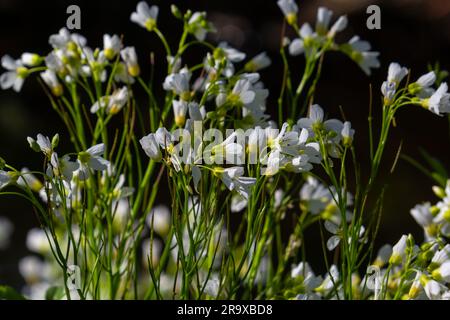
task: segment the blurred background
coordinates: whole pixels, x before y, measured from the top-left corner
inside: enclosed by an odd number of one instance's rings
[[[333,10],[335,15],[348,14],[349,26],[338,38],[339,42],[347,41],[355,33],[370,42],[375,50],[380,52],[381,67],[368,79],[357,65],[341,54],[328,54],[325,59],[322,76],[315,99],[330,115],[339,117],[339,106],[343,107],[346,117],[356,129],[355,141],[362,166],[367,166],[368,148],[367,118],[369,101],[369,84],[373,85],[375,118],[380,107],[379,88],[385,77],[388,64],[395,61],[412,69],[412,77],[416,78],[427,71],[427,64],[439,61],[443,69],[450,69],[450,0],[334,0],[314,1],[300,0],[300,22],[314,22],[318,6],[324,5]],[[17,58],[25,51],[45,54],[49,53],[48,36],[66,25],[66,7],[75,3],[81,7],[81,34],[86,36],[91,47],[102,46],[102,34],[123,34],[125,44],[135,46],[141,62],[148,65],[148,52],[156,52],[157,61],[164,62],[162,47],[156,37],[129,21],[129,17],[138,1],[114,1],[108,0],[86,1],[62,0],[46,1],[0,0],[0,56],[7,54]],[[422,241],[421,231],[408,212],[417,203],[437,200],[431,191],[432,181],[401,158],[393,174],[387,174],[403,139],[402,153],[422,161],[419,151],[421,146],[450,169],[449,135],[448,120],[416,107],[402,110],[397,117],[385,155],[385,164],[381,178],[388,186],[380,231],[377,244],[397,242],[402,233],[411,232]],[[205,0],[147,1],[160,6],[159,26],[174,46],[178,41],[181,29],[180,22],[171,16],[169,4],[174,3],[184,10],[206,11],[219,32],[209,37],[211,41],[225,40],[251,57],[262,51],[267,51],[274,64],[262,73],[262,79],[271,92],[268,107],[269,113],[275,114],[281,79],[281,60],[278,55],[283,17],[274,0],[254,1],[221,0],[209,1]],[[19,95],[11,90],[0,92],[0,156],[16,167],[40,168],[40,157],[29,149],[26,138],[41,133],[51,136],[55,133],[63,131],[58,117],[52,110],[38,83],[29,78]],[[18,198],[3,196],[0,200],[0,216],[5,216],[14,223],[14,231],[9,248],[0,251],[0,283],[20,288],[23,283],[17,267],[19,259],[29,253],[25,245],[27,230],[37,226],[37,220],[30,205]],[[366,7],[374,3],[381,7],[381,30],[367,30],[366,25]],[[301,74],[303,58],[292,59],[291,74]],[[159,76],[162,83],[165,64],[161,63]],[[190,58],[198,60],[202,57],[194,53]]]

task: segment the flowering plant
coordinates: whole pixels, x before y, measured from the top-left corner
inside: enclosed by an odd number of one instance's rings
[[[339,17],[332,23],[334,13],[323,7],[318,9],[315,27],[306,22],[300,26],[297,16],[298,7],[293,0],[278,0],[286,24],[298,35],[293,40],[283,36],[280,52],[284,66],[277,107],[265,106],[268,95],[258,71],[270,66],[271,60],[264,52],[248,60],[245,54],[225,43],[213,44],[207,40],[207,34],[215,31],[205,12],[182,12],[175,6],[171,7],[172,15],[184,25],[179,43],[175,47],[167,41],[158,24],[159,7],[140,1],[130,19],[160,40],[166,52],[167,75],[162,86],[166,94],[162,98],[155,93],[153,55],[150,76],[141,69],[137,52],[117,35],[104,35],[103,47],[92,49],[85,38],[64,28],[48,38],[52,49],[47,55],[24,53],[18,61],[7,55],[0,60],[7,71],[0,76],[0,87],[20,91],[25,79],[36,75],[55,112],[60,116],[69,133],[72,153],[62,154],[60,144],[70,144],[57,134],[51,137],[41,134],[27,139],[31,149],[42,155],[43,170],[18,169],[2,159],[0,163],[0,196],[16,195],[31,203],[42,228],[29,231],[27,246],[39,255],[22,258],[19,268],[27,283],[23,293],[29,298],[70,299],[307,299],[448,299],[450,276],[450,184],[441,175],[434,190],[441,199],[436,205],[426,203],[411,210],[412,217],[424,228],[425,241],[417,245],[411,235],[402,235],[397,245],[384,245],[374,256],[374,241],[378,231],[384,193],[375,188],[390,130],[399,109],[418,105],[440,116],[450,112],[450,96],[447,85],[433,70],[412,82],[407,68],[391,62],[386,81],[381,85],[382,103],[369,118],[381,117],[379,131],[369,119],[368,156],[371,168],[367,177],[360,173],[357,153],[353,144],[355,133],[350,121],[327,118],[323,108],[313,102],[326,53],[333,51],[342,53],[358,64],[367,75],[380,66],[378,56],[369,43],[355,35],[344,44],[335,38],[348,24],[346,15]],[[314,225],[319,225],[326,274],[316,275],[307,261],[305,230]],[[193,45],[205,49],[205,55],[191,67],[183,62],[184,55]],[[305,67],[297,83],[291,75],[290,59],[305,59]],[[0,219],[0,247],[7,241],[12,226]],[[374,276],[364,274],[368,266],[377,272]],[[292,223],[286,238],[286,222]],[[147,97],[144,103],[137,97],[142,94]],[[374,205],[369,205],[369,199],[378,199]]]

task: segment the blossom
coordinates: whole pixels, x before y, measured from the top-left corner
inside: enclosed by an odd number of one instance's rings
[[[13,182],[12,175],[12,174],[2,170],[0,170],[0,190],[7,186],[8,185]]]
[[[251,88],[251,83],[247,80],[242,79],[237,81],[232,91],[227,97],[227,101],[231,104],[237,106],[241,106],[249,104],[255,99],[255,93]]]
[[[408,86],[408,91],[413,94],[416,95],[421,98],[427,98],[431,96],[434,92],[434,91],[435,90],[430,87],[435,83],[436,79],[436,75],[434,71],[431,71],[427,73],[418,78],[419,79],[412,83]]]
[[[416,205],[412,210],[411,208],[410,213],[418,224],[422,227],[424,228],[426,237],[427,239],[434,238],[436,234],[437,230],[437,228],[435,224],[434,223],[434,217],[431,213],[430,209],[431,207],[430,203],[423,203],[425,204]]]
[[[49,158],[50,158],[52,153],[53,153],[53,148],[52,143],[48,137],[41,134],[38,134],[36,140],[30,137],[27,137],[27,140],[30,146],[34,151],[38,152],[42,152]]]
[[[219,177],[228,189],[231,191],[235,190],[245,199],[247,200],[251,191],[251,187],[256,183],[256,179],[249,177],[244,177],[244,167],[232,167],[228,168],[216,167],[213,171],[215,175]]]
[[[430,98],[424,99],[421,101],[421,105],[425,108],[438,115],[442,115],[444,113],[450,113],[450,95],[448,92],[448,87],[447,83],[442,83],[436,91],[432,94]]]
[[[296,56],[305,53],[306,57],[311,56],[314,52],[314,42],[317,35],[308,23],[304,23],[299,31],[299,38],[294,39],[289,45],[289,55]]]
[[[101,109],[105,109],[107,113],[113,115],[118,113],[126,104],[128,102],[129,94],[127,87],[122,87],[122,88],[115,90],[111,95],[102,97],[91,107],[90,112],[95,113]]]
[[[432,272],[432,277],[438,281],[442,281],[448,283],[450,283],[450,261],[448,260],[443,263],[437,268]]]
[[[393,62],[389,64],[388,72],[388,76],[387,81],[390,83],[394,83],[397,88],[398,86],[403,79],[408,73],[408,69],[399,65],[398,63]]]
[[[120,51],[121,56],[127,68],[128,73],[133,77],[137,77],[140,73],[140,68],[138,62],[137,55],[134,47],[126,47]]]
[[[122,43],[118,35],[114,35],[104,34],[103,39],[103,48],[105,57],[109,60],[111,60],[118,54],[119,54],[122,47]]]
[[[316,27],[315,26],[316,32],[320,35],[325,35],[328,31],[331,20],[333,13],[334,12],[330,10],[325,7],[319,7],[317,12]]]
[[[156,27],[159,9],[156,5],[149,7],[145,1],[141,1],[137,4],[136,11],[137,12],[133,12],[130,17],[131,21],[136,23],[149,31],[153,31]]]
[[[150,133],[150,134],[140,139],[140,143],[147,156],[156,161],[160,161],[162,159],[162,155],[157,141],[156,140],[155,135],[154,133]]]
[[[316,179],[312,176],[308,176],[305,182],[300,190],[300,199],[302,208],[307,211],[313,214],[318,214],[324,210],[330,201],[332,196],[328,188],[327,188]]]
[[[29,171],[29,169],[25,167],[21,169],[21,173],[20,176],[17,181],[17,184],[23,187],[27,187],[36,192],[38,192],[41,190],[43,186],[41,181],[33,174]]]
[[[210,144],[205,148],[204,153],[207,156],[205,160],[206,163],[210,163],[223,164],[224,160],[225,160],[229,163],[237,164],[235,163],[242,163],[243,154],[244,150],[242,145],[234,142],[237,136],[236,131],[230,135],[223,141],[217,144]],[[211,157],[207,158],[210,153]]]
[[[254,57],[248,62],[247,62],[245,66],[245,70],[251,72],[255,72],[268,67],[270,66],[272,62],[270,58],[268,56],[266,52],[262,52]]]
[[[90,170],[102,171],[107,169],[110,162],[101,157],[103,155],[105,147],[103,143],[102,144],[98,144],[84,151],[78,153],[78,157],[79,169],[77,170],[79,179],[82,180],[86,180],[90,175]]]
[[[379,249],[376,257],[373,264],[376,266],[381,267],[388,263],[390,256],[391,258],[392,252],[392,246],[389,244],[385,244]]]
[[[63,87],[59,81],[57,76],[55,72],[51,69],[47,69],[47,70],[41,73],[40,72],[40,76],[43,80],[49,87],[50,88],[53,95],[57,97],[61,96],[63,93]]]
[[[50,164],[47,170],[47,175],[50,177],[57,176],[66,179],[68,183],[72,180],[73,174],[77,169],[78,171],[79,166],[78,162],[72,161],[69,155],[65,155],[60,159],[55,151],[51,156]]]
[[[117,82],[122,82],[126,84],[133,84],[135,81],[133,76],[129,73],[126,65],[122,62],[118,62],[116,66],[116,70],[114,74],[114,80]]]
[[[342,227],[332,221],[326,220],[324,223],[325,229],[329,232],[333,234],[328,240],[327,243],[327,249],[330,251],[334,250],[339,244],[342,238],[343,238],[343,234]],[[360,240],[361,241],[365,231],[364,225],[359,228],[358,236]],[[348,242],[350,243],[351,239],[349,236]]]
[[[58,33],[59,34],[54,34],[49,37],[49,44],[55,49],[67,49],[70,51],[72,51],[71,54],[76,50],[76,46],[80,47],[84,47],[87,42],[86,38],[76,33],[71,34],[66,28],[61,28]]]
[[[378,61],[379,52],[372,52],[370,43],[366,41],[360,40],[359,36],[353,36],[349,41],[347,45],[342,46],[343,51],[353,60],[356,62],[367,75],[371,75],[371,68],[378,68],[380,65],[379,59]]]
[[[404,261],[406,257],[406,252],[408,237],[407,235],[402,235],[402,236],[398,242],[393,246],[392,250],[392,254],[389,260],[389,263],[394,265],[398,265],[404,262]]]
[[[21,60],[15,60],[8,55],[4,55],[1,60],[1,64],[7,71],[0,76],[0,85],[2,89],[6,89],[13,88],[14,91],[18,92],[21,90],[24,80],[28,75],[29,71],[23,64]]]
[[[347,147],[351,146],[353,139],[353,135],[354,137],[355,130],[351,128],[351,124],[349,121],[345,121],[347,122],[344,122],[343,127],[341,131],[342,138],[344,146],[348,146]]]
[[[289,24],[293,24],[296,23],[297,19],[298,7],[294,0],[278,0],[277,3],[279,7],[283,13],[286,19],[286,20]]]
[[[33,67],[37,66],[41,64],[43,60],[43,58],[37,54],[33,53],[26,52],[21,55],[21,61],[23,64],[24,65],[28,67]]]
[[[341,135],[343,128],[343,124],[340,120],[334,119],[329,119],[324,121],[324,112],[322,108],[318,105],[312,105],[310,108],[309,114],[307,118],[302,118],[297,121],[297,127],[307,129],[310,137],[313,138],[321,139],[327,148],[329,154],[333,157],[339,157],[339,151],[338,144],[341,139]]]
[[[347,26],[348,22],[348,18],[345,16],[340,16],[335,22],[332,26],[328,32],[327,36],[331,38],[334,38],[337,33],[343,31]]]
[[[321,131],[321,130],[332,131],[339,135],[343,129],[343,125],[341,121],[334,119],[324,120],[324,111],[319,105],[315,104],[310,107],[309,116],[306,118],[302,118],[298,120],[297,125],[300,128],[306,128],[312,137],[317,133]]]
[[[444,262],[450,261],[450,244],[446,244],[442,249],[437,251],[434,255],[431,262],[430,267],[437,267],[441,266]]]
[[[206,12],[194,12],[191,16],[188,21],[187,28],[188,32],[194,35],[196,39],[200,41],[204,41],[208,32],[214,30],[213,26],[206,20]]]
[[[175,94],[179,95],[181,99],[187,101],[191,99],[191,94],[189,86],[189,82],[191,77],[191,72],[186,68],[182,68],[179,72],[168,75],[165,79],[163,84],[163,88],[168,91],[170,90],[174,92]]]
[[[173,109],[175,122],[177,126],[181,127],[185,124],[187,109],[188,111],[188,102],[184,101],[173,100]]]

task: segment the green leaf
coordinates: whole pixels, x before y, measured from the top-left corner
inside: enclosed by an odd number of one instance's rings
[[[0,300],[26,300],[26,298],[15,290],[14,288],[8,286],[2,285],[0,285]]]

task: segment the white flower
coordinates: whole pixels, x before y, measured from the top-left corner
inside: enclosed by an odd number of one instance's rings
[[[126,84],[132,84],[135,82],[134,78],[128,71],[127,66],[122,62],[118,62],[116,66],[116,71],[114,75],[114,80],[117,82],[122,82]]]
[[[379,59],[378,61],[379,52],[375,52],[369,51],[372,49],[369,42],[360,40],[359,36],[354,36],[349,40],[348,44],[350,48],[350,52],[346,52],[350,57],[350,58],[356,62],[367,75],[371,75],[371,68],[378,68],[380,65]]]
[[[224,160],[228,163],[236,164],[237,163],[239,164],[243,162],[243,154],[244,150],[242,145],[234,142],[237,136],[236,132],[234,132],[230,135],[223,141],[221,143],[208,145],[205,149],[205,154],[211,154],[211,158],[210,160],[214,163],[219,164],[223,164]]]
[[[409,92],[416,95],[421,98],[427,98],[431,96],[434,92],[434,91],[435,90],[430,87],[435,83],[436,79],[436,75],[433,70],[423,75],[415,82],[410,84],[408,87]]]
[[[404,262],[404,261],[406,257],[406,252],[408,237],[407,235],[402,235],[402,236],[398,242],[393,246],[392,250],[392,254],[389,260],[389,263],[394,265],[398,265]]]
[[[278,0],[277,3],[279,7],[283,13],[288,23],[291,24],[295,23],[297,19],[298,7],[294,0]]]
[[[308,118],[302,118],[298,120],[297,125],[299,128],[303,128],[307,129],[311,137],[314,137],[315,133],[319,131],[324,129],[327,131],[332,131],[336,133],[336,134],[340,136],[343,126],[342,121],[334,119],[324,120],[324,110],[318,105],[316,104],[311,106]]]
[[[246,177],[243,176],[244,172],[244,167],[236,167],[224,168],[218,167],[214,169],[214,174],[216,174],[230,191],[236,190],[243,198],[248,199],[249,195],[251,192],[251,188],[256,182],[256,178]]]
[[[336,265],[333,264],[328,272],[325,278],[319,287],[318,287],[314,290],[316,291],[324,296],[328,295],[332,290],[334,296],[335,292],[335,283],[336,285],[339,281],[339,277],[340,277],[339,271]]]
[[[187,25],[189,33],[193,34],[197,40],[202,41],[204,41],[208,32],[209,31],[214,30],[212,26],[210,25],[206,19],[206,12],[194,12],[188,21],[188,25]]]
[[[329,31],[327,35],[328,37],[333,38],[334,38],[337,33],[340,32],[346,28],[348,23],[348,18],[345,16],[340,16],[332,26]]]
[[[191,99],[191,94],[189,86],[189,82],[191,77],[191,72],[186,68],[182,68],[179,72],[168,75],[165,79],[163,84],[163,88],[168,91],[171,90],[176,94],[180,96],[181,99],[187,101]]]
[[[393,62],[389,64],[387,81],[391,83],[395,83],[396,87],[397,88],[400,83],[403,79],[408,73],[408,69],[399,65],[398,63]]]
[[[316,28],[315,26],[316,32],[320,35],[324,35],[328,32],[329,24],[330,24],[333,13],[334,12],[324,7],[319,7],[317,13]]]
[[[87,42],[86,38],[80,35],[75,33],[71,34],[66,28],[61,28],[58,34],[51,35],[49,38],[49,44],[55,49],[66,49],[72,44],[74,44],[81,48],[85,46]],[[74,50],[73,48],[69,48],[72,52]]]
[[[431,265],[435,267],[439,267],[440,266],[444,263],[448,261],[450,261],[450,244],[446,244],[443,249],[437,251],[434,255],[431,262]]]
[[[177,126],[182,127],[185,123],[186,119],[186,115],[188,108],[188,103],[185,101],[179,100],[181,101],[176,100],[173,100],[173,105],[174,119]]]
[[[381,87],[381,91],[384,97],[384,102],[387,106],[388,105],[393,101],[396,91],[396,86],[394,82],[392,82],[384,81]]]
[[[341,121],[336,119],[329,119],[324,121],[324,112],[322,108],[318,105],[313,105],[310,109],[308,117],[299,119],[297,123],[297,128],[303,128],[308,130],[309,136],[311,138],[317,137],[319,133],[322,138],[324,144],[326,145],[329,155],[333,157],[339,157],[340,152],[338,144],[341,139],[341,133],[343,129],[343,125]]]
[[[318,34],[316,34],[308,23],[304,23],[299,31],[299,38],[294,39],[289,45],[289,55],[296,56],[305,53],[306,57],[311,56],[314,52],[314,42]]]
[[[157,141],[154,133],[150,133],[149,135],[145,136],[141,139],[140,138],[140,143],[147,156],[149,156],[152,160],[159,161],[162,159],[162,155]]]
[[[128,101],[129,96],[128,87],[122,87],[122,88],[115,90],[110,96],[106,96],[102,97],[91,107],[90,112],[95,113],[101,109],[106,109],[107,114],[111,114],[112,115],[116,114],[125,106]]]
[[[333,234],[334,235],[330,237],[327,242],[327,249],[330,251],[334,250],[339,244],[343,236],[343,234],[342,227],[335,223],[328,220],[327,219],[324,223],[325,229],[329,232]],[[364,234],[365,230],[364,226],[361,226],[358,233],[358,237],[361,241]],[[348,240],[349,244],[351,240],[351,238],[350,237]]]
[[[71,160],[69,155],[65,155],[60,159],[55,151],[51,157],[50,165],[47,169],[47,175],[52,178],[54,174],[56,176],[61,176],[69,182],[72,180],[73,174],[79,168],[79,164],[76,162]]]
[[[39,54],[24,52],[21,56],[21,60],[24,65],[29,67],[33,67],[37,66],[42,63],[43,59],[43,58],[38,55]]]
[[[1,170],[0,171],[0,190],[7,186],[8,185],[13,182],[11,174],[5,171]]]
[[[120,39],[118,35],[114,35],[110,36],[109,34],[104,34],[103,39],[103,48],[105,57],[109,60],[113,59],[117,54],[119,54],[122,47],[122,44]]]
[[[120,53],[123,60],[127,68],[128,73],[133,77],[139,76],[140,72],[140,68],[138,62],[137,55],[134,47],[127,47],[123,49],[122,49]]]
[[[251,103],[255,98],[255,92],[251,89],[251,85],[250,81],[242,79],[241,79],[236,82],[236,83],[232,91],[227,97],[227,101],[228,101],[233,105],[247,105]]]
[[[36,140],[30,137],[27,137],[27,140],[30,146],[34,151],[38,152],[42,152],[49,158],[50,158],[52,153],[53,153],[53,147],[49,137],[38,134]]]
[[[438,281],[442,281],[448,283],[450,282],[450,260],[443,262],[441,266],[434,270],[433,270],[432,274],[433,278],[437,280]]]
[[[447,290],[444,286],[437,282],[438,281],[428,279],[425,275],[422,275],[421,280],[421,284],[423,285],[425,293],[430,300],[440,300],[442,296],[442,293]]]
[[[92,170],[101,171],[106,170],[110,162],[101,157],[103,155],[105,147],[103,143],[102,144],[98,144],[84,151],[78,153],[78,161],[79,165],[78,174],[79,179],[85,180],[89,177],[91,168]]]
[[[43,186],[40,180],[36,178],[36,176],[30,172],[28,168],[22,168],[21,170],[21,174],[17,181],[18,185],[25,187],[27,187],[36,192],[39,192]]]
[[[411,208],[410,213],[418,224],[422,227],[424,228],[427,240],[428,239],[429,239],[436,235],[430,233],[430,231],[433,231],[434,220],[434,216],[432,215],[430,210],[431,206],[428,202],[427,203],[416,205],[412,210]]]
[[[157,205],[149,213],[146,218],[146,222],[148,227],[153,229],[157,234],[161,236],[165,236],[168,232],[171,224],[171,216],[170,211],[168,207],[164,205]]]
[[[272,62],[270,58],[268,56],[266,52],[263,52],[252,58],[249,62],[247,62],[245,66],[245,70],[251,72],[255,72],[268,67],[270,66]]]
[[[355,130],[351,128],[351,124],[349,121],[345,121],[347,122],[344,122],[343,127],[341,131],[342,139],[344,145],[347,146],[351,146],[353,139],[353,135],[354,137]]]
[[[379,249],[376,257],[374,261],[374,265],[379,267],[383,267],[386,263],[388,263],[390,256],[391,258],[392,252],[392,246],[389,244],[385,244]]]
[[[24,80],[28,75],[28,70],[23,64],[21,60],[15,60],[8,55],[4,55],[1,60],[1,64],[4,69],[9,70],[0,76],[0,85],[2,89],[6,89],[13,88],[14,91],[18,92],[21,90]]]
[[[57,96],[61,96],[63,92],[63,88],[57,77],[56,73],[50,69],[47,69],[47,70],[41,73],[40,72],[40,76],[43,80],[49,87],[50,88],[53,95],[59,97]]]
[[[331,194],[328,189],[315,178],[311,176],[308,176],[306,181],[303,185],[300,191],[300,197],[301,203],[304,209],[313,214],[318,214],[323,211],[331,200]]]
[[[442,115],[444,113],[450,113],[450,94],[446,91],[448,91],[448,87],[447,83],[442,83],[437,90],[433,93],[431,97],[427,99],[423,99],[421,102],[423,107],[438,115]]]
[[[0,250],[6,249],[9,245],[10,241],[10,238],[13,232],[14,228],[13,224],[6,218],[0,216]],[[1,181],[0,183],[0,190],[1,188]],[[1,176],[1,170],[0,172],[0,178]]]
[[[202,121],[206,116],[206,111],[204,106],[199,106],[199,104],[195,102],[190,102],[188,105],[189,118],[194,121]]]
[[[125,175],[121,174],[116,184],[113,189],[112,194],[113,197],[116,201],[131,196],[134,192],[134,188],[132,187],[126,187],[124,186],[125,182]]]
[[[142,1],[137,4],[136,11],[132,13],[130,18],[132,22],[134,22],[145,28],[149,31],[153,31],[156,27],[159,9],[157,6],[153,6],[149,7],[147,3]]]

